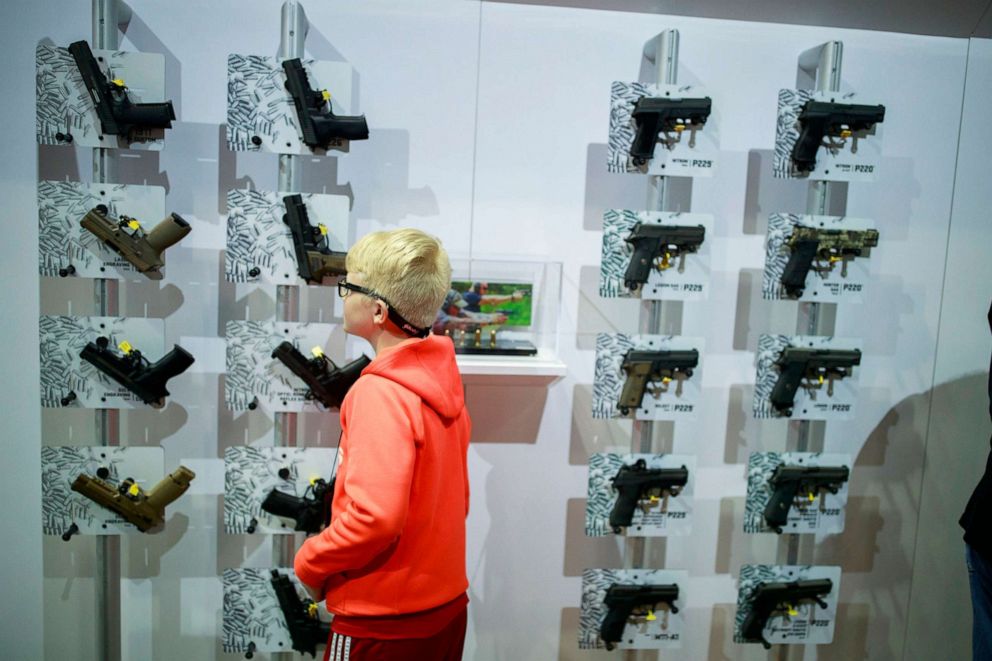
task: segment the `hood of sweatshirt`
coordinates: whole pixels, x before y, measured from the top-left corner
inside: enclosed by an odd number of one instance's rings
[[[462,383],[455,358],[454,345],[450,338],[433,334],[423,339],[408,341],[381,351],[369,365],[363,370],[362,374],[374,374],[392,381],[415,393],[431,408],[443,418],[453,419],[464,409],[464,395]]]

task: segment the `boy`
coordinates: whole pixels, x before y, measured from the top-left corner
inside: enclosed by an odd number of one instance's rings
[[[340,416],[342,431],[331,524],[303,543],[295,558],[296,574],[317,600],[326,599],[328,610],[335,614],[324,660],[405,659],[454,661],[461,658],[467,619],[465,556],[465,519],[468,509],[467,451],[471,426],[451,339],[427,333],[449,289],[451,270],[446,252],[436,239],[414,228],[367,234],[347,252],[347,278],[337,286],[344,301],[344,331],[368,340],[377,355],[345,397]]]
[[[972,644],[974,661],[992,661],[992,523],[992,452],[990,452],[983,477],[974,491],[960,520],[961,525],[965,531],[966,562],[972,595],[973,615],[973,629]],[[992,417],[992,359],[990,359],[990,370],[988,386],[989,398],[989,412]],[[987,318],[992,331],[992,306],[990,306]]]

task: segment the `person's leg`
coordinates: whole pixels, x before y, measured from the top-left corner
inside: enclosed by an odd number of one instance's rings
[[[966,558],[971,589],[973,610],[973,661],[992,661],[992,562],[966,544]]]

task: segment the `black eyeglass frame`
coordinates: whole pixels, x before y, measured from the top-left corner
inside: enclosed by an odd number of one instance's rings
[[[425,338],[429,333],[430,329],[417,327],[408,321],[396,311],[395,307],[384,297],[373,290],[348,282],[344,279],[340,279],[337,283],[337,290],[340,298],[345,298],[348,292],[357,292],[381,301],[387,306],[387,316],[398,328],[406,334],[412,337]]]

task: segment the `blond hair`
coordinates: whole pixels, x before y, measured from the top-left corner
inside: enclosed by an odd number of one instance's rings
[[[423,328],[431,326],[450,287],[451,267],[447,253],[438,239],[417,229],[406,228],[373,232],[362,237],[348,250],[345,266],[349,272],[360,272],[365,278],[365,286],[380,295],[409,322]]]

